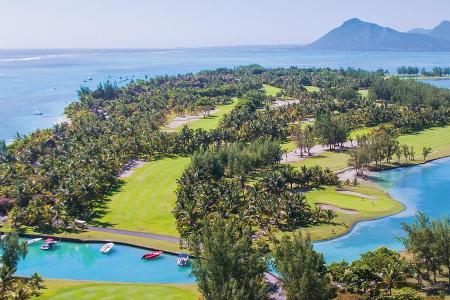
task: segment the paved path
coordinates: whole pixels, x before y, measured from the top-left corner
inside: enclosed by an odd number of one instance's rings
[[[109,228],[100,227],[88,226],[88,229],[92,231],[96,231],[100,232],[118,234],[132,236],[140,237],[144,238],[160,240],[175,243],[179,243],[180,239],[176,237],[151,233],[147,233],[134,231],[123,230],[119,229]]]
[[[269,272],[265,272],[267,273],[264,273],[266,280],[268,283],[276,285],[278,288],[276,292],[272,293],[269,294],[269,299],[276,300],[285,300],[287,299],[283,289],[282,290],[282,285],[279,279],[271,273]]]

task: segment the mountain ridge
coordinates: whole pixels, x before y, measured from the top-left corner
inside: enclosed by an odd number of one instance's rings
[[[437,38],[421,33],[407,33],[398,31],[388,27],[384,27],[377,24],[363,21],[357,18],[353,18],[346,21],[340,26],[333,29],[323,36],[314,42],[306,46],[307,49],[318,50],[334,50],[389,51],[450,51],[450,40],[446,40],[441,38]]]

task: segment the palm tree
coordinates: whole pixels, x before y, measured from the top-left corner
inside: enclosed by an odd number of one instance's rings
[[[403,279],[403,275],[402,273],[401,266],[396,262],[392,263],[391,263],[385,268],[384,268],[381,274],[382,279],[384,283],[388,289],[389,293],[389,295],[392,295],[392,289],[396,283]]]

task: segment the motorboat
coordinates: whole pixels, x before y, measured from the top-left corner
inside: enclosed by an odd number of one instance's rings
[[[43,115],[43,113],[41,111],[37,110],[34,112],[34,115],[38,115],[39,116]]]
[[[46,244],[50,244],[52,245],[57,243],[59,241],[54,240],[56,239],[50,238],[48,238],[44,240],[45,245]]]
[[[110,253],[114,245],[113,243],[108,243],[104,244],[101,248],[100,251],[102,254],[106,254]]]
[[[160,256],[163,252],[161,251],[153,251],[155,252],[148,253],[143,255],[141,259],[143,259],[147,260],[156,258]]]
[[[42,240],[44,238],[34,238],[26,241],[27,245],[33,244],[37,242]]]
[[[188,263],[189,259],[189,255],[185,253],[180,253],[178,256],[177,261],[177,265],[180,266],[186,266]]]
[[[41,250],[51,250],[53,248],[53,244],[51,243],[45,243],[41,246]]]

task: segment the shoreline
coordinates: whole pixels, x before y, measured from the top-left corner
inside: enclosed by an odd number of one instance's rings
[[[357,221],[351,224],[345,232],[341,234],[337,235],[333,237],[315,240],[313,240],[314,243],[318,243],[325,242],[341,238],[351,233],[356,226],[361,223],[374,221],[394,216],[399,214],[407,210],[408,206],[402,202],[394,198],[391,198],[395,201],[399,202],[403,206],[402,210],[396,213],[369,219]],[[400,166],[394,166],[378,170],[370,171],[371,172],[381,172],[396,169],[402,168],[406,168],[423,165],[437,160],[446,159],[450,158],[450,154],[442,157],[431,159],[420,163],[412,164],[407,164]],[[390,193],[386,191],[375,181],[371,179],[367,179],[366,182],[376,185],[380,190],[389,194],[390,196]],[[337,174],[353,169],[354,168],[347,168],[335,171],[334,173]]]

